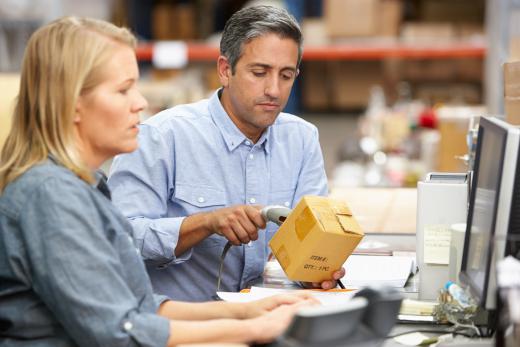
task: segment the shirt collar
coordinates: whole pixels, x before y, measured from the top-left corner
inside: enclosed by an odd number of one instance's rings
[[[241,144],[249,140],[233,122],[223,107],[219,97],[221,93],[222,89],[219,89],[210,97],[209,102],[210,114],[215,124],[221,133],[229,151],[233,151]],[[269,153],[269,147],[267,144],[271,130],[269,126],[261,136],[256,145],[261,146]]]
[[[110,201],[111,197],[110,192],[106,183],[107,179],[107,176],[100,168],[92,173],[95,181],[90,185],[93,187],[101,191],[101,193],[107,197]],[[62,165],[58,159],[51,153],[49,153],[48,156],[48,160],[52,162],[54,164],[59,166],[63,166]]]

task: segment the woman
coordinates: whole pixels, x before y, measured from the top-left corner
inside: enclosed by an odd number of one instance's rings
[[[117,154],[133,151],[137,148],[138,114],[147,104],[137,89],[138,69],[134,53],[135,39],[127,30],[102,21],[69,17],[58,20],[38,30],[29,40],[23,63],[20,89],[11,130],[0,157],[0,305],[0,345],[20,345],[30,343],[48,346],[104,346],[135,345],[158,346],[207,341],[262,342],[271,340],[284,330],[298,306],[313,303],[307,295],[277,297],[242,305],[220,302],[198,304],[177,302],[154,296],[143,265],[132,241],[130,226],[109,201],[109,195],[96,188],[99,178],[94,172],[104,161]]]

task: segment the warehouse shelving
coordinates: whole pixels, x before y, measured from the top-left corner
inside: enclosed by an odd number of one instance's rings
[[[303,60],[371,60],[389,58],[422,59],[478,58],[483,58],[486,54],[486,48],[485,43],[481,42],[465,41],[455,41],[457,42],[437,43],[434,45],[422,45],[403,43],[353,43],[345,44],[313,45],[305,46]],[[219,50],[217,46],[201,43],[187,42],[187,61],[194,62],[212,61],[218,58]],[[153,43],[140,43],[137,48],[137,56],[140,61],[152,61],[154,47]]]

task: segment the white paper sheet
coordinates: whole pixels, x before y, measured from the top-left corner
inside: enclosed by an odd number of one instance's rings
[[[217,295],[223,300],[233,302],[248,302],[265,298],[271,296],[284,293],[299,291],[303,289],[282,289],[258,287],[253,286],[249,293],[223,292],[217,292]],[[350,299],[355,295],[356,291],[352,290],[347,292],[343,291],[309,291],[312,295],[324,305],[336,305],[342,303]]]
[[[404,287],[409,275],[414,272],[415,261],[412,257],[389,256],[373,256],[351,255],[344,264],[346,274],[342,281],[347,287],[382,286],[387,286],[400,288]]]

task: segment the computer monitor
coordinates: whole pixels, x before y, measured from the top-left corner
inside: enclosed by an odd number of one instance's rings
[[[519,159],[520,135],[520,129],[499,119],[490,117],[482,117],[480,120],[471,189],[470,200],[460,278],[463,285],[469,287],[471,293],[477,300],[482,308],[490,311],[496,309],[496,262],[508,254],[508,236],[520,233],[520,163]]]

